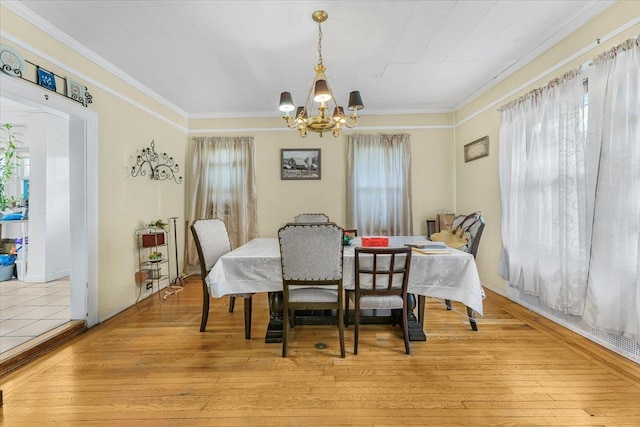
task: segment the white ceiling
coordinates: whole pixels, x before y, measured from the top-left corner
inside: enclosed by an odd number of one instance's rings
[[[429,1],[301,1],[243,1],[47,0],[23,0],[16,5],[28,14],[33,12],[78,42],[67,39],[67,43],[98,62],[108,62],[157,94],[176,109],[194,117],[278,116],[279,93],[287,89],[298,105],[307,98],[317,60],[318,25],[311,19],[312,11],[326,9],[330,18],[323,24],[322,54],[329,82],[340,104],[346,104],[350,90],[360,90],[365,106],[364,114],[453,111],[469,102],[547,49],[614,2],[601,0]],[[32,16],[32,23],[40,19]]]

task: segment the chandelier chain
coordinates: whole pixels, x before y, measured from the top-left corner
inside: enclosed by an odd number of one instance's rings
[[[322,40],[322,34],[323,36],[321,25],[322,24],[318,23],[318,28],[319,26],[318,33],[318,52],[319,56],[318,61],[318,65],[323,65],[322,56],[322,48],[321,44]]]

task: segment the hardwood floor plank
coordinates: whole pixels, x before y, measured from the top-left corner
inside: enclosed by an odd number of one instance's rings
[[[353,326],[346,330],[347,358],[339,358],[337,332],[334,327],[304,325],[294,328],[287,358],[281,358],[281,345],[263,342],[269,314],[266,296],[254,297],[252,340],[244,340],[242,304],[228,314],[226,298],[212,300],[208,330],[200,334],[201,286],[196,280],[188,280],[184,291],[161,302],[154,296],[78,336],[40,358],[0,378],[4,395],[4,407],[0,409],[0,424],[8,426],[154,426],[398,426],[640,426],[640,366],[488,291],[484,317],[478,317],[479,331],[472,332],[459,305],[454,312],[446,311],[440,301],[427,299],[426,342],[411,342],[412,355],[405,355],[400,330],[389,325],[367,325],[362,327],[358,355],[352,355]],[[320,341],[329,347],[320,351],[313,346]]]

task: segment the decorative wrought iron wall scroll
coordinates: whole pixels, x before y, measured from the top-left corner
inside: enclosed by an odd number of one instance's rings
[[[151,179],[156,180],[171,180],[179,184],[182,182],[182,177],[176,175],[179,171],[178,163],[177,165],[173,158],[164,153],[160,154],[156,153],[154,140],[152,140],[149,147],[143,149],[141,153],[136,158],[136,165],[132,167],[131,173],[133,177],[140,176],[145,176],[148,172]]]

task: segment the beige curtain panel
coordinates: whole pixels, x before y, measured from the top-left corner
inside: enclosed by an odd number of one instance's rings
[[[194,144],[190,178],[187,190],[188,210],[188,221],[190,225],[195,219],[218,218],[224,220],[227,226],[232,247],[235,248],[257,237],[257,216],[254,161],[254,137],[196,137],[192,139]],[[187,263],[193,265],[198,263],[198,257],[193,237],[187,232]]]

